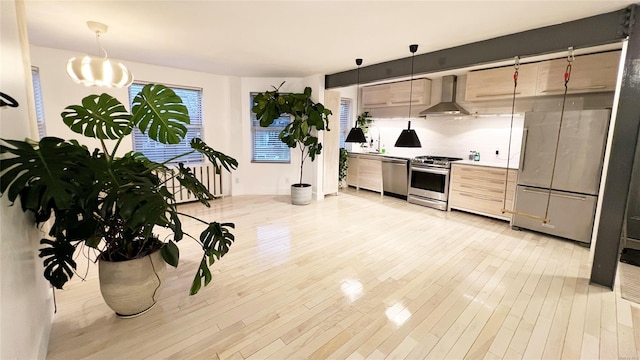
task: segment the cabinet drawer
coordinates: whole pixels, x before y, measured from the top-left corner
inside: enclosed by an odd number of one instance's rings
[[[476,212],[502,218],[508,219],[510,218],[509,214],[503,214],[501,211],[503,207],[503,198],[490,197],[465,191],[455,190],[450,191],[450,207],[465,210]],[[507,209],[512,209],[513,200],[508,200],[505,205]]]
[[[514,216],[513,225],[524,228],[570,239],[590,244],[594,220],[594,216],[598,196],[573,194],[559,191],[552,191],[550,197],[548,191],[522,186],[517,186],[517,205],[516,210],[520,213],[544,217],[548,205],[548,217],[549,221],[546,225],[540,220],[518,215]]]
[[[504,191],[504,186],[505,182],[504,178],[502,179],[496,179],[477,177],[469,175],[454,174],[452,177],[452,185],[456,185],[458,184],[463,185],[467,188],[489,189]]]
[[[468,176],[462,176],[458,175],[452,177],[451,186],[452,188],[456,188],[467,191],[474,191],[471,189],[475,189],[478,191],[487,191],[498,194],[503,194],[505,189],[504,179],[502,180],[480,178],[476,178]],[[515,181],[510,180],[507,184],[507,192],[513,193],[515,190]]]
[[[503,197],[504,191],[504,184],[497,184],[489,183],[487,184],[473,181],[473,182],[456,181],[458,179],[454,179],[451,184],[451,190],[457,190],[477,194],[489,197],[494,197],[499,198]]]
[[[506,172],[506,169],[502,169],[498,168],[483,166],[467,165],[454,165],[452,168],[452,172],[453,176],[461,176],[472,177],[475,179],[480,178],[499,181],[504,184]],[[509,180],[515,181],[517,175],[517,171],[511,169],[509,172]]]
[[[507,213],[502,214],[503,204],[505,208],[509,210],[513,210],[513,202],[516,184],[517,171],[512,169],[503,169],[499,168],[473,165],[454,164],[452,168],[452,176],[450,186],[450,207],[506,220],[511,220],[511,215]],[[505,181],[506,183],[506,198],[505,195]]]

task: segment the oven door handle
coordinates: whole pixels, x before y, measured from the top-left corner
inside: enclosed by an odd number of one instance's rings
[[[427,173],[431,173],[443,175],[449,175],[449,169],[443,168],[420,167],[416,167],[412,166],[410,170],[420,172]]]

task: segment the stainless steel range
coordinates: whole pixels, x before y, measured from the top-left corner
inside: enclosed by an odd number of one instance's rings
[[[410,170],[408,194],[407,198],[408,202],[443,210],[447,210],[447,205],[449,189],[450,164],[454,161],[462,160],[461,158],[457,158],[437,156],[419,156],[412,159],[410,163]]]

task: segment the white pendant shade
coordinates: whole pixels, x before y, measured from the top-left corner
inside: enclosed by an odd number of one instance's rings
[[[68,75],[77,83],[87,86],[116,87],[120,88],[130,86],[133,81],[133,75],[121,62],[109,60],[106,52],[100,45],[100,35],[106,33],[108,26],[98,22],[88,20],[87,25],[96,35],[99,51],[104,52],[104,56],[101,57],[97,56],[87,55],[83,57],[73,57],[67,63],[66,70]]]
[[[83,57],[73,57],[67,63],[66,70],[69,76],[76,82],[88,86],[116,87],[120,88],[127,87],[133,83],[133,76],[129,70],[120,62],[111,60],[105,57],[100,57],[87,55]]]

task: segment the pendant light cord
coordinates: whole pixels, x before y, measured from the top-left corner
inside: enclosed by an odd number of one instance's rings
[[[98,31],[96,31],[96,39],[98,50],[98,54],[99,56],[101,52],[104,53],[104,58],[106,59],[108,56],[106,49],[103,48],[100,43],[100,32]]]
[[[362,63],[362,59],[358,58],[354,61],[356,61],[357,69],[357,76],[356,97],[356,104],[355,109],[356,115],[355,119],[354,128],[356,128],[358,123],[359,111],[358,105],[359,103],[359,94],[360,96],[359,87],[359,76],[360,66]]]
[[[408,130],[412,129],[411,128],[411,121],[412,99],[412,88],[413,82],[412,82],[414,70],[414,63],[415,51],[412,51],[411,71],[410,82],[410,88],[409,107],[409,111]],[[416,45],[416,49],[417,51],[417,47]]]
[[[559,143],[561,135],[563,121],[567,94],[568,90],[568,84],[570,80],[572,65],[573,60],[575,59],[573,51],[573,47],[569,47],[569,54],[567,57],[567,64],[566,69],[564,75],[564,91],[558,132],[556,141],[555,152],[551,175],[551,180],[547,196],[547,203],[543,223],[548,223],[549,221],[548,216],[550,204],[551,193],[553,186],[556,167],[558,156]]]

